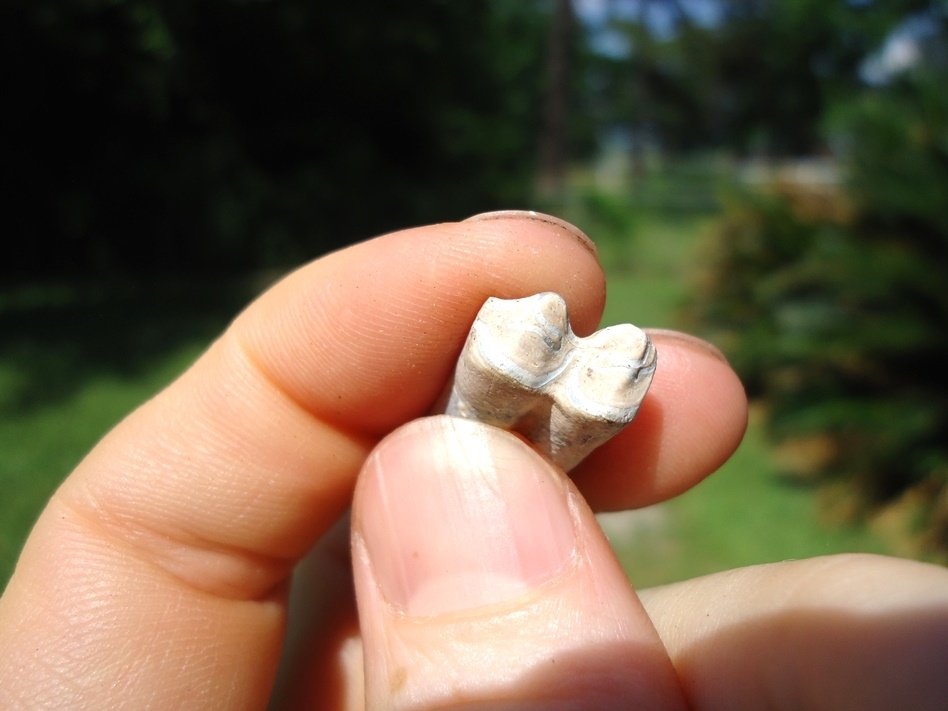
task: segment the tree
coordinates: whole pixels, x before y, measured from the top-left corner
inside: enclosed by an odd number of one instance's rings
[[[238,268],[292,262],[377,233],[411,224],[457,218],[480,210],[523,201],[532,188],[541,85],[540,52],[546,19],[537,5],[483,0],[469,3],[429,0],[403,5],[374,0],[356,4],[277,0],[83,0],[11,0],[0,7],[0,34],[10,128],[0,139],[6,172],[14,178],[5,191],[4,233],[14,249],[0,265],[5,274]]]
[[[541,194],[556,195],[563,191],[568,159],[571,88],[571,69],[576,20],[570,0],[556,0],[554,12],[550,27],[547,44],[546,92],[539,157],[539,190]]]
[[[887,86],[867,90],[836,117],[834,131],[847,135],[846,190],[834,195],[793,186],[778,186],[769,195],[745,194],[732,202],[716,237],[708,281],[694,308],[727,350],[752,393],[767,402],[770,430],[779,441],[820,435],[830,445],[818,467],[825,478],[846,482],[855,494],[857,516],[869,513],[879,506],[908,496],[916,504],[915,520],[924,544],[948,556],[948,392],[943,372],[948,356],[948,290],[948,223],[943,206],[948,203],[948,64],[930,63],[919,66]],[[948,33],[945,14],[932,15],[939,23],[937,55],[944,57]]]
[[[898,21],[929,4],[920,0],[899,0],[852,3],[844,0],[739,0],[717,4],[714,17],[701,17],[679,0],[613,0],[611,30],[627,38],[628,55],[607,59],[599,77],[600,97],[619,97],[601,102],[610,108],[607,120],[637,127],[649,126],[665,147],[676,150],[722,146],[744,153],[758,153],[770,156],[808,155],[824,149],[821,122],[828,109],[858,93],[862,86],[858,68]]]

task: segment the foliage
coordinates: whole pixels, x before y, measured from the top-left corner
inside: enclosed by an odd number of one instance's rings
[[[927,541],[948,551],[948,397],[943,370],[948,357],[948,289],[948,223],[943,206],[948,203],[948,97],[943,90],[945,77],[922,72],[884,90],[870,92],[836,121],[849,130],[848,192],[828,195],[826,190],[778,184],[768,193],[733,196],[708,255],[710,270],[695,312],[712,325],[752,393],[769,402],[771,432],[782,440],[820,433],[832,436],[834,454],[824,462],[825,472],[849,479],[867,507],[894,499],[907,491],[924,492]]]
[[[5,112],[10,125],[0,138],[5,171],[12,179],[4,194],[4,233],[12,250],[0,266],[6,274],[201,269],[220,269],[290,262],[402,225],[453,218],[522,199],[531,190],[546,17],[539,3],[513,3],[506,0],[332,3],[287,0],[11,0],[0,7],[0,54],[5,73]]]
[[[717,3],[717,20],[702,22],[688,11],[688,4],[670,0],[631,0],[621,5],[640,8],[636,16],[615,15],[610,30],[625,38],[629,53],[602,57],[590,72],[602,122],[629,127],[634,134],[650,136],[671,151],[684,151],[711,146],[724,147],[740,152],[780,156],[809,154],[824,146],[820,126],[825,111],[860,90],[859,66],[901,19],[930,5],[930,0],[867,0],[859,3],[842,0],[743,0]],[[662,8],[661,15],[674,18],[672,24],[649,22],[649,9]]]
[[[860,89],[859,66],[902,18],[930,4],[924,0],[895,0],[858,2],[815,0],[739,0],[725,4],[725,16],[716,35],[716,74],[720,93],[716,103],[727,108],[731,115],[719,118],[724,140],[729,144],[774,155],[799,155],[815,152],[823,144],[819,129],[824,112],[836,103],[849,98]]]

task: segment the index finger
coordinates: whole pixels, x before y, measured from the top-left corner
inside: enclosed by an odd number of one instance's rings
[[[348,506],[357,472],[380,434],[425,412],[440,392],[478,308],[488,295],[518,297],[545,290],[559,290],[569,303],[579,328],[592,330],[601,315],[604,279],[589,242],[555,219],[526,214],[422,228],[385,236],[321,259],[291,275],[249,307],[182,377],[119,424],[85,459],[52,499],[31,534],[0,604],[0,707],[35,698],[55,699],[64,706],[103,707],[117,704],[174,708],[263,708],[270,691],[283,636],[286,581],[296,561]]]
[[[136,521],[136,528],[170,534],[174,539],[218,550],[236,551],[253,563],[232,568],[233,556],[220,563],[221,579],[215,582],[187,555],[176,553],[162,563],[193,583],[230,594],[254,596],[273,585],[347,507],[357,471],[374,441],[395,427],[425,413],[442,388],[476,312],[488,295],[517,297],[545,289],[560,289],[582,327],[593,329],[603,306],[603,274],[587,246],[558,224],[536,219],[502,219],[434,226],[395,233],[334,253],[290,275],[246,310],[186,375],[153,401],[130,417],[85,461],[61,495],[111,521]],[[164,538],[158,541],[162,556],[168,555]]]

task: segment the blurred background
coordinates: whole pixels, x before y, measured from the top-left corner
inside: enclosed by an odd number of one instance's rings
[[[874,551],[948,562],[948,16],[945,0],[499,0],[321,3],[310,0],[6,0],[0,7],[0,70],[3,92],[0,294],[0,582],[5,582],[35,517],[60,481],[117,420],[180,373],[248,300],[294,264],[379,233],[504,208],[533,208],[571,219],[598,242],[610,284],[605,322],[684,328],[718,343],[740,373],[753,403],[750,429],[742,447],[721,472],[674,502],[601,519],[634,583],[647,586],[739,565],[847,551]]]

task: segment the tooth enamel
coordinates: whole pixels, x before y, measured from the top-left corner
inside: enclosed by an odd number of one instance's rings
[[[656,363],[656,351],[645,333],[629,323],[604,329],[586,338],[577,338],[570,327],[565,301],[557,294],[546,292],[518,300],[488,299],[477,316],[460,357],[445,410],[447,414],[468,418],[520,432],[567,472],[593,450],[623,429],[635,416],[651,382]]]

